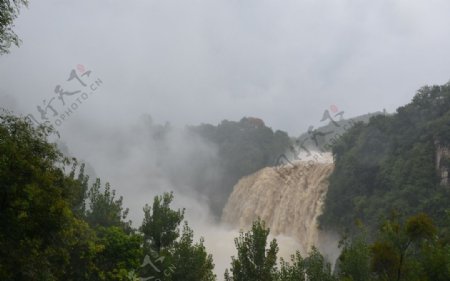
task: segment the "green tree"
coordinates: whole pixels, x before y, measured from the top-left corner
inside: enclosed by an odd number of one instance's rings
[[[72,179],[72,184],[76,186],[69,188],[71,192],[69,200],[72,207],[73,213],[79,218],[84,219],[86,215],[86,201],[87,197],[89,176],[85,175],[85,165],[83,162],[80,166],[78,170],[78,162],[74,157],[73,160],[72,169],[69,175],[69,178]]]
[[[66,280],[82,281],[83,280],[99,280],[99,269],[97,264],[96,257],[100,254],[104,247],[97,242],[96,232],[83,220],[77,219],[68,225],[64,230],[64,243],[57,246],[60,249],[68,249],[66,257],[68,265],[65,268],[64,273],[62,277]],[[63,267],[64,263],[55,262],[49,266],[57,268]]]
[[[185,223],[180,239],[174,243],[171,260],[173,268],[173,272],[171,275],[171,281],[213,281],[217,279],[213,272],[214,266],[212,255],[207,253],[204,244],[204,240],[202,237],[198,243],[194,243],[193,237],[194,235],[193,230]]]
[[[194,234],[186,222],[180,235],[180,225],[184,217],[184,209],[172,210],[170,205],[174,198],[173,193],[165,193],[161,196],[155,196],[152,207],[146,205],[144,209],[144,219],[140,229],[144,236],[144,250],[147,255],[144,264],[146,266],[141,269],[140,274],[143,278],[148,278],[152,277],[158,279],[172,281],[178,280],[195,281],[208,281],[215,280],[215,276],[213,273],[214,266],[212,256],[207,253],[203,243],[203,238],[196,244],[193,239]]]
[[[450,245],[439,240],[435,240],[424,244],[422,248],[421,255],[421,264],[427,281],[441,281],[450,280]]]
[[[383,226],[381,232],[381,237],[376,241],[372,247],[373,260],[372,261],[372,269],[374,272],[390,281],[413,280],[420,280],[420,270],[418,266],[420,262],[415,256],[420,249],[422,243],[433,239],[436,233],[436,229],[430,218],[424,214],[419,214],[409,218],[405,223],[401,223],[398,218],[386,222]]]
[[[444,154],[440,167],[436,167],[438,148],[443,149],[448,148],[450,144],[449,122],[450,118],[450,83],[439,86],[424,87],[418,91],[411,103],[397,109],[397,113],[372,117],[368,124],[358,123],[346,132],[332,147],[335,161],[335,168],[331,176],[323,213],[319,219],[322,229],[337,231],[341,233],[348,229],[353,236],[358,230],[353,222],[360,219],[367,227],[369,236],[376,234],[380,223],[387,217],[390,211],[401,210],[402,220],[421,212],[428,214],[440,228],[445,225],[445,211],[450,204],[450,189],[442,186],[440,176],[448,167]]]
[[[282,281],[305,281],[306,279],[306,266],[305,261],[302,257],[299,251],[297,251],[296,254],[291,256],[291,263],[286,262],[283,258],[281,258],[280,267],[277,280]]]
[[[76,159],[70,160],[64,157],[54,144],[50,144],[47,139],[54,132],[52,128],[45,125],[34,127],[26,120],[3,113],[0,117],[0,280],[125,280],[126,274],[138,265],[142,257],[142,238],[131,231],[125,232],[121,218],[122,211],[121,200],[114,200],[114,191],[110,193],[108,185],[103,193],[99,192],[100,184],[99,179],[90,191],[90,209],[85,213],[85,206],[87,183],[83,164],[78,170]],[[95,229],[86,222],[91,222]],[[71,164],[72,168],[66,173]]]
[[[127,211],[122,208],[122,198],[116,198],[115,193],[107,183],[102,190],[99,178],[88,191],[87,185],[88,177],[84,175],[84,165],[78,166],[76,159],[70,160],[64,157],[54,144],[48,143],[48,137],[54,133],[53,129],[45,125],[35,127],[25,119],[1,113],[0,123],[0,280],[27,280],[120,281],[129,280],[135,271],[142,273],[160,273],[156,276],[161,280],[214,280],[212,255],[207,254],[202,239],[196,244],[193,240],[193,232],[186,224],[180,237],[179,226],[184,216],[184,210],[173,211],[169,208],[174,195],[170,193],[155,197],[153,207],[145,207],[145,218],[141,228],[142,234],[131,227],[131,222],[125,222]],[[144,254],[149,254],[158,259],[163,271],[156,269],[152,272],[143,266],[148,259]],[[86,201],[89,205],[86,211]]]
[[[331,269],[331,264],[325,260],[325,259],[314,246],[309,254],[306,258],[302,257],[299,251],[296,252],[296,254],[291,256],[291,263],[287,262],[281,259],[280,268],[276,280],[281,281],[333,281],[337,280],[333,275]]]
[[[342,280],[357,281],[367,281],[371,280],[370,261],[370,247],[366,239],[365,233],[361,234],[351,239],[347,237],[343,239],[340,243],[340,247],[342,250],[338,260],[339,276]]]
[[[142,224],[140,230],[144,235],[145,242],[150,249],[160,254],[162,250],[166,249],[173,245],[175,241],[180,235],[179,226],[184,218],[184,210],[179,209],[175,211],[170,208],[170,205],[174,198],[173,193],[165,193],[161,196],[155,196],[152,207],[146,205],[144,208],[144,219]]]
[[[0,255],[0,280],[61,280],[70,272],[71,258],[71,251],[76,250],[83,253],[90,252],[92,233],[84,222],[73,213],[79,202],[75,198],[75,194],[83,193],[84,183],[65,173],[65,168],[71,163],[58,150],[54,144],[48,143],[47,137],[54,133],[53,129],[45,125],[34,127],[24,119],[6,114],[0,114]]]
[[[97,246],[99,250],[96,254],[95,259],[95,263],[97,270],[96,278],[91,280],[112,280],[123,281],[128,280],[129,273],[139,267],[144,256],[142,246],[142,236],[132,233],[127,233],[121,228],[116,226],[106,227],[97,227]]]
[[[88,192],[89,208],[86,212],[86,219],[92,227],[103,226],[103,227],[118,226],[130,231],[131,226],[131,221],[125,222],[129,210],[122,207],[123,198],[119,197],[117,200],[115,190],[111,190],[110,184],[106,183],[103,192],[101,189],[101,183],[100,179],[97,179]]]
[[[237,251],[237,258],[233,256],[230,270],[232,275],[229,274],[228,269],[225,273],[225,281],[267,281],[276,280],[277,272],[277,260],[278,246],[275,238],[271,241],[269,246],[267,249],[267,240],[270,230],[265,228],[264,221],[258,220],[253,223],[251,230],[245,233],[241,232],[239,237],[235,239],[235,244]]]
[[[20,40],[13,30],[14,24],[13,26],[14,21],[17,17],[22,6],[27,6],[28,2],[27,0],[0,0],[0,51],[0,55],[8,53],[12,43],[13,44],[19,47]]]
[[[217,148],[218,152],[219,163],[214,163],[220,171],[221,175],[216,177],[217,181],[211,182],[210,175],[205,175],[202,170],[198,174],[201,179],[193,177],[193,185],[209,197],[210,206],[215,215],[220,216],[228,197],[232,191],[232,187],[237,183],[240,178],[255,172],[265,167],[274,165],[278,156],[286,151],[292,143],[287,133],[279,130],[274,132],[271,128],[267,127],[261,119],[249,117],[244,117],[239,122],[224,120],[216,126],[205,124],[189,127],[189,131],[198,135],[208,142],[212,143]]]
[[[331,264],[325,260],[325,259],[317,249],[317,248],[313,247],[311,252],[310,252],[308,257],[304,259],[305,264],[307,280],[312,281],[332,281],[336,280],[332,274],[331,268]]]

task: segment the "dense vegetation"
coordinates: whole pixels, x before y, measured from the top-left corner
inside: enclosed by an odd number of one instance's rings
[[[427,215],[421,213],[402,220],[399,216],[395,215],[382,223],[372,242],[369,242],[365,231],[359,231],[358,235],[352,239],[344,239],[341,243],[342,252],[336,267],[336,274],[339,280],[350,280],[373,281],[383,280],[390,281],[397,281],[406,280],[410,281],[427,280],[439,281],[450,280],[450,258],[449,223],[450,216],[446,215],[446,227],[438,229]]]
[[[211,207],[216,214],[220,214],[234,186],[240,178],[253,173],[265,167],[274,165],[278,156],[286,151],[291,144],[288,134],[278,130],[274,132],[271,128],[267,127],[262,120],[255,118],[247,117],[242,119],[238,122],[224,120],[216,126],[208,124],[189,127],[192,132],[213,143],[218,147],[218,151],[220,162],[221,174],[217,181],[212,186],[208,186],[205,190],[211,201]]]
[[[357,236],[352,239],[343,239],[340,244],[341,254],[333,271],[330,265],[318,251],[313,247],[305,258],[298,252],[291,256],[291,261],[281,260],[278,268],[277,264],[278,245],[274,238],[267,247],[269,230],[264,227],[264,222],[256,221],[249,232],[243,233],[234,241],[238,252],[237,257],[232,257],[231,269],[226,271],[224,275],[226,281],[402,281],[441,281],[450,280],[450,243],[449,228],[437,229],[430,218],[424,214],[418,214],[403,221],[398,217],[394,216],[384,222],[375,236],[373,242],[369,243],[364,230],[360,230]],[[446,216],[448,221],[450,216]]]
[[[8,53],[12,43],[18,47],[20,40],[12,29],[14,25],[14,21],[17,17],[22,6],[27,6],[28,2],[27,0],[0,0],[0,51],[0,55]]]
[[[122,198],[117,198],[109,184],[102,185],[98,178],[89,188],[83,165],[78,165],[75,159],[67,159],[46,139],[53,130],[45,126],[35,127],[23,119],[3,114],[0,119],[0,280],[188,280],[215,281],[213,257],[207,253],[202,239],[194,243],[193,231],[184,220],[184,210],[173,210],[170,206],[174,194],[168,193],[155,197],[152,204],[144,207],[144,220],[137,230],[126,219],[128,210],[122,207]],[[356,237],[342,239],[341,245],[342,253],[334,270],[329,262],[314,248],[304,257],[298,252],[288,261],[277,259],[278,247],[276,239],[268,242],[269,231],[261,220],[254,222],[251,230],[234,239],[238,255],[231,257],[231,268],[224,273],[225,281],[292,281],[296,280],[323,281],[333,280],[384,281],[439,281],[450,280],[450,212],[442,216],[442,226],[438,228],[426,214],[419,214],[406,219],[396,215],[385,221],[369,243],[364,231],[358,230]]]
[[[449,168],[448,155],[443,155],[438,168],[436,164],[437,147],[450,147],[450,83],[442,86],[425,87],[419,90],[410,104],[399,108],[396,114],[387,116],[381,115],[372,117],[368,124],[358,123],[339,139],[332,149],[335,160],[335,169],[330,178],[330,184],[325,205],[325,210],[320,220],[322,228],[354,233],[356,229],[355,221],[362,221],[372,233],[393,210],[403,217],[422,212],[429,215],[440,227],[445,224],[445,211],[450,208],[450,186],[441,184],[441,173]]]
[[[78,167],[75,159],[67,159],[46,139],[53,130],[47,126],[33,127],[28,121],[2,113],[0,120],[0,280],[131,280],[137,276],[160,278],[164,280],[214,280],[212,257],[206,253],[202,240],[194,243],[193,232],[186,223],[180,227],[184,217],[184,210],[170,210],[170,204],[174,196],[168,193],[155,198],[153,204],[144,208],[145,218],[139,230],[133,228],[130,221],[126,221],[127,210],[122,208],[122,199],[118,198],[107,183],[103,188],[99,179],[89,188],[83,165]]]
[[[190,196],[195,195],[198,199],[207,201],[211,210],[216,217],[220,217],[223,208],[236,183],[241,178],[265,167],[275,165],[278,156],[286,151],[292,143],[286,132],[274,131],[260,119],[248,117],[237,122],[224,120],[217,125],[203,124],[196,126],[187,126],[183,128],[174,128],[168,123],[162,125],[155,122],[147,114],[140,124],[143,149],[149,150],[148,170],[155,170],[180,192],[189,192]],[[128,135],[120,142],[120,146],[127,146],[134,141]],[[91,172],[94,167],[89,169],[90,175],[95,174]]]

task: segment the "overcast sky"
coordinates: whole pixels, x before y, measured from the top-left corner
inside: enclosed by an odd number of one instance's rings
[[[21,111],[37,114],[36,106],[55,97],[54,89],[57,84],[69,88],[66,81],[71,70],[81,64],[104,82],[102,86],[79,107],[73,116],[64,122],[64,130],[75,130],[81,124],[108,126],[123,125],[134,122],[144,113],[151,114],[155,121],[161,123],[168,121],[177,126],[188,124],[211,123],[216,124],[224,119],[237,120],[244,116],[259,116],[272,128],[285,130],[294,135],[300,134],[312,124],[318,124],[324,110],[334,104],[349,117],[386,108],[390,112],[410,101],[416,90],[426,84],[443,84],[450,80],[450,0],[436,1],[352,1],[284,0],[160,1],[95,1],[31,0],[28,9],[23,9],[14,29],[24,42],[20,48],[11,48],[11,54],[0,56],[0,101]]]

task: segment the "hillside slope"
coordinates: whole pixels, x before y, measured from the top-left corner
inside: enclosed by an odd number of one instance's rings
[[[446,217],[445,212],[450,206],[450,189],[447,183],[449,165],[448,148],[450,144],[450,84],[440,86],[425,87],[420,89],[410,104],[399,108],[396,114],[388,116],[381,115],[373,117],[368,124],[359,123],[346,132],[332,148],[335,161],[335,169],[330,178],[330,185],[325,204],[324,212],[320,219],[321,226],[325,229],[354,232],[356,220],[360,220],[371,229],[375,229],[382,218],[390,216],[393,212],[402,217],[421,212],[427,213],[439,224],[443,224]]]

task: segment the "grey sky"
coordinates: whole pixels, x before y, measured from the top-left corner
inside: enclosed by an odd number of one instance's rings
[[[34,111],[44,98],[52,97],[54,87],[66,79],[70,70],[78,64],[83,64],[105,82],[102,91],[83,106],[73,118],[100,124],[124,124],[135,121],[142,113],[150,113],[157,122],[168,121],[179,126],[204,122],[216,123],[223,119],[237,120],[244,116],[256,116],[264,119],[269,126],[297,135],[320,120],[323,110],[334,104],[348,117],[386,108],[389,112],[408,102],[419,87],[426,84],[444,84],[450,79],[450,1],[350,1],[276,1],[260,0],[238,1],[234,0],[212,1],[86,1],[39,0],[31,2],[28,10],[24,10],[17,21],[15,30],[23,40],[22,47],[12,49],[11,54],[0,57],[0,96],[11,95],[20,109],[29,112]],[[67,130],[74,121],[70,120],[65,125]]]

